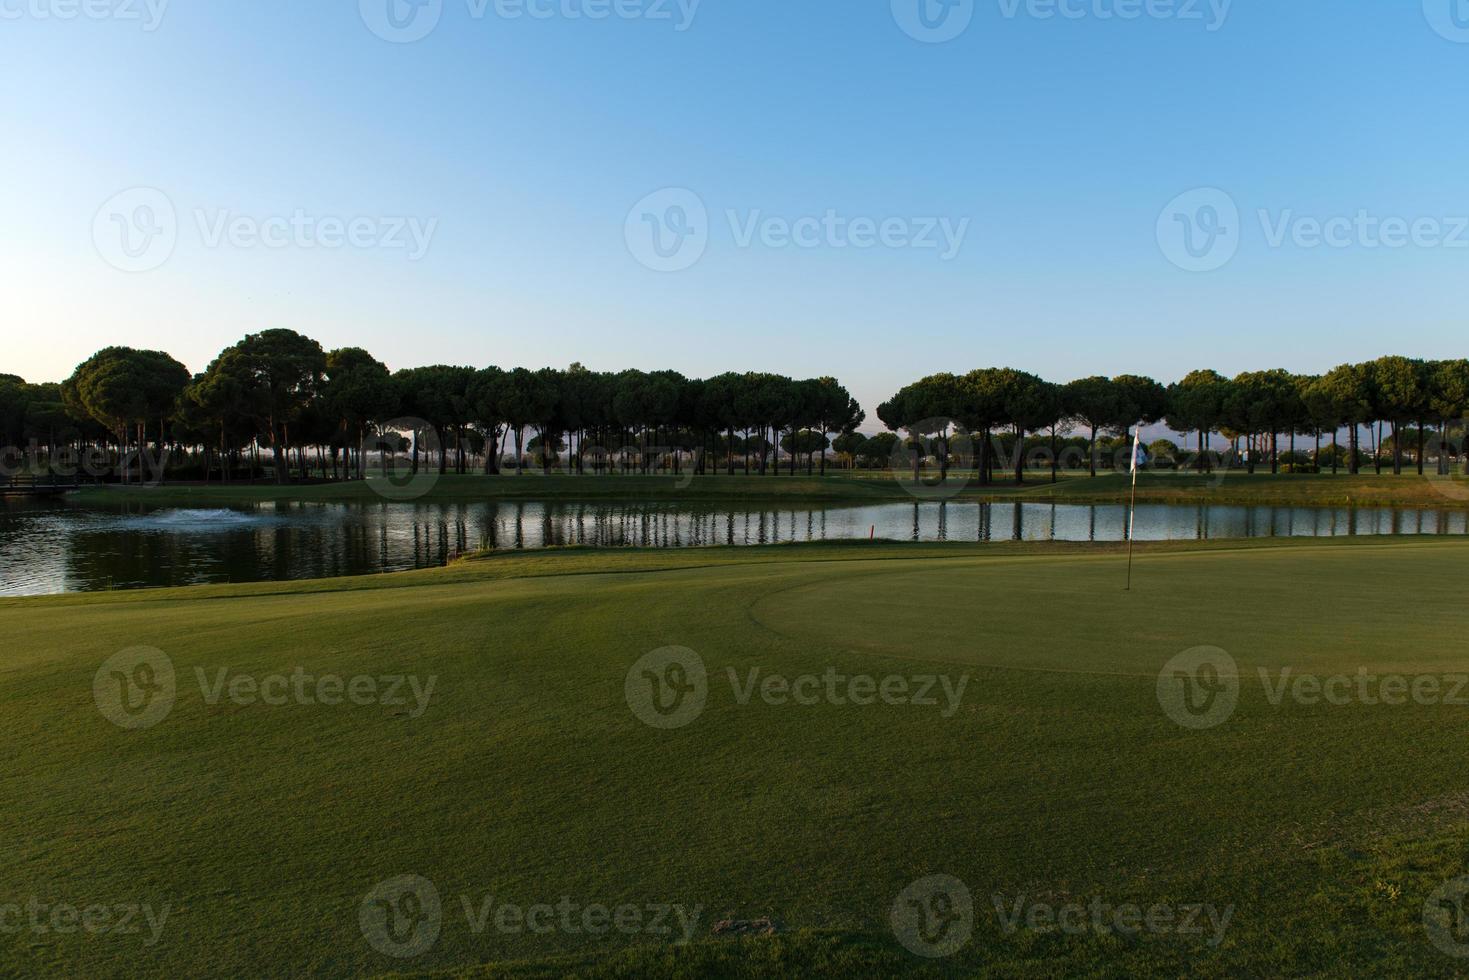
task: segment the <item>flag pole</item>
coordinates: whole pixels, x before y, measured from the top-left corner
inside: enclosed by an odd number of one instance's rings
[[[1135,513],[1138,467],[1138,456],[1140,447],[1141,429],[1140,423],[1135,431],[1135,436],[1132,448],[1131,469],[1131,479],[1132,483],[1129,510],[1128,531],[1128,557],[1127,580],[1125,591],[1130,592],[1133,562],[1133,549],[1135,537]]]

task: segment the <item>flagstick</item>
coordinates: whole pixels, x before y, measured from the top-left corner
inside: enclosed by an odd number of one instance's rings
[[[1138,453],[1140,442],[1141,428],[1139,427],[1133,444],[1131,466],[1132,485],[1129,511],[1128,534],[1128,558],[1127,581],[1125,591],[1130,592],[1133,561],[1133,550],[1135,538],[1135,513],[1138,467]]]

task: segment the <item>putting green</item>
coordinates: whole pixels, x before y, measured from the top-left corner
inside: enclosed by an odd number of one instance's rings
[[[494,975],[841,975],[932,971],[1005,975],[1453,974],[1461,965],[1425,937],[1423,906],[1443,883],[1469,873],[1469,807],[1463,789],[1469,706],[1270,700],[1254,671],[1447,673],[1466,668],[1465,540],[1162,545],[1139,550],[1134,592],[1121,593],[1122,554],[1083,546],[880,545],[502,556],[427,572],[359,579],[0,601],[5,647],[0,662],[0,927],[0,973],[141,976],[435,972],[525,960]],[[1010,909],[1090,900],[1234,909],[1217,945],[1195,935],[1005,930]],[[934,874],[961,879],[974,899],[972,940],[951,958],[930,962],[898,944],[889,916],[906,889]],[[584,907],[697,907],[693,945],[671,949],[665,934],[498,928],[480,913],[565,901]],[[1176,654],[1202,645],[1227,650],[1240,668],[1238,704],[1213,728],[1189,728],[1168,715],[1158,697],[1158,673]],[[373,945],[362,919],[382,884],[410,875],[432,882],[442,902],[440,930],[427,947],[401,960]],[[118,680],[109,658],[142,645],[166,655],[178,682],[170,713],[147,727],[120,728],[96,694]],[[629,692],[648,676],[642,658],[675,647],[697,656],[708,676],[704,700],[680,727],[647,723]],[[29,903],[169,908],[158,936],[35,929],[24,910]],[[775,917],[792,934],[740,947],[711,937],[713,921]],[[356,704],[315,679],[368,677],[375,696]],[[912,703],[926,676],[940,677],[927,704]],[[662,673],[673,691],[690,675]]]
[[[1430,543],[1351,548],[1332,547],[1146,555],[1135,565],[1132,592],[1125,591],[1125,559],[1120,556],[938,561],[910,570],[883,569],[834,577],[773,592],[752,605],[752,618],[763,627],[804,646],[986,667],[1155,677],[1161,664],[1184,649],[1208,644],[1224,648],[1244,667],[1362,667],[1403,672],[1469,668],[1469,646],[1462,645],[1464,549]],[[1373,609],[1398,608],[1401,616],[1374,617]]]

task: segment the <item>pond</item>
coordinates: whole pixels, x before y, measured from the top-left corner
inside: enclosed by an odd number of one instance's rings
[[[130,501],[107,507],[79,505],[65,501],[8,501],[0,509],[0,595],[18,595],[109,590],[219,582],[272,581],[380,573],[443,565],[457,555],[480,548],[531,549],[551,545],[684,547],[877,538],[931,541],[1059,540],[1068,541],[1120,541],[1126,537],[1126,508],[1119,504],[924,502],[856,506],[640,503],[514,502],[327,504],[290,503],[208,510],[152,507]],[[1137,540],[1187,540],[1285,536],[1408,535],[1469,535],[1469,512],[1409,509],[1138,505]]]

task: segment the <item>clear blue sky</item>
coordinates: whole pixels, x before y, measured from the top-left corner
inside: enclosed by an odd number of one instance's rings
[[[1129,0],[1067,0],[1078,18],[1042,17],[1045,5],[973,0],[972,22],[948,43],[923,43],[904,32],[889,0],[702,0],[685,31],[677,0],[618,0],[632,13],[669,12],[673,18],[570,19],[586,0],[553,0],[550,18],[473,16],[476,0],[444,0],[436,28],[416,43],[389,43],[368,28],[389,0],[170,2],[155,30],[123,18],[148,0],[127,0],[117,17],[56,19],[69,0],[0,0],[0,197],[6,222],[0,246],[1,371],[52,381],[106,343],[167,349],[195,370],[244,333],[277,325],[304,331],[329,347],[360,343],[396,368],[425,363],[674,368],[692,375],[752,369],[841,377],[869,409],[906,381],[936,371],[1011,364],[1062,382],[1088,373],[1147,373],[1167,382],[1196,367],[1317,369],[1385,353],[1463,356],[1469,293],[1469,230],[1457,237],[1454,217],[1469,216],[1469,48],[1448,17],[1449,0],[1235,2],[1223,21],[1201,0],[1198,19],[1104,17]],[[437,221],[426,255],[414,261],[402,249],[211,246],[199,218],[292,216]],[[958,256],[913,248],[741,247],[736,217],[969,220]],[[105,201],[134,186],[160,189],[177,212],[177,246],[158,268],[126,274],[107,263],[93,223]],[[663,188],[689,188],[708,209],[707,250],[690,269],[658,273],[639,263],[624,231],[635,202]],[[1159,245],[1159,215],[1179,193],[1218,187],[1239,207],[1238,254],[1213,272],[1184,272]],[[1271,246],[1258,210],[1302,216],[1431,219],[1462,247],[1371,248],[1355,231],[1346,248]]]

